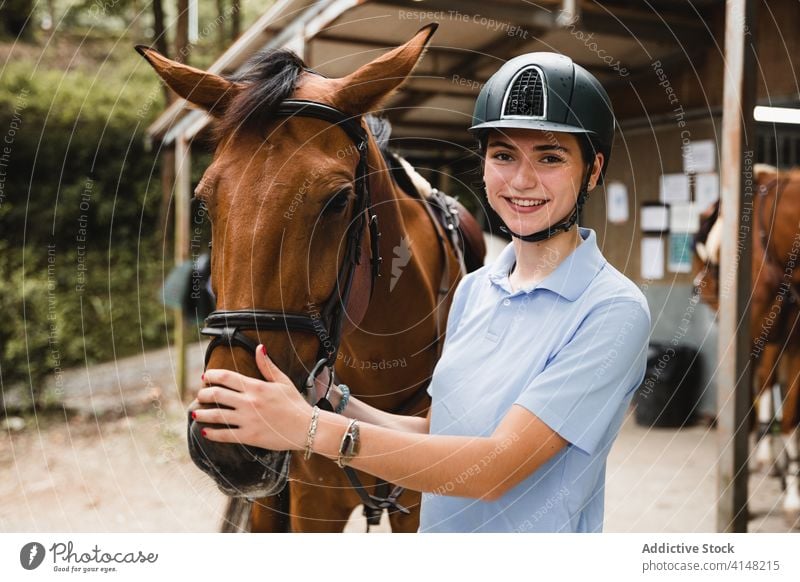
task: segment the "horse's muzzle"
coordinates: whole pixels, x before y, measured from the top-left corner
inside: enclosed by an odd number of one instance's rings
[[[194,421],[189,413],[187,432],[188,445],[190,456],[195,465],[213,479],[221,491],[227,496],[257,498],[275,495],[282,491],[288,480],[290,457],[290,451],[273,451],[251,446],[210,441],[201,435],[202,425]]]

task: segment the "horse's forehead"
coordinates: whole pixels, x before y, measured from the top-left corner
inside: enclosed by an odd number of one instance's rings
[[[306,72],[299,77],[293,98],[320,102],[328,105],[335,106],[332,97],[341,87],[341,79],[330,79],[311,73]]]
[[[262,132],[252,129],[240,132],[234,137],[218,145],[215,162],[219,169],[218,173],[232,174],[239,176],[246,170],[256,170],[269,158],[277,156],[277,163],[286,156],[280,154],[286,149],[278,145],[284,140],[295,141],[300,140],[309,147],[309,132],[304,117],[295,122],[282,120],[281,129],[270,133],[266,136]],[[305,72],[298,77],[295,91],[290,98],[308,100],[335,106],[333,97],[342,85],[341,79],[329,79],[316,74]],[[337,138],[348,140],[343,133],[340,137],[338,132],[320,132],[315,128],[310,136],[322,140]],[[334,166],[343,163],[342,159],[335,159],[330,162]],[[241,152],[248,152],[244,156]]]

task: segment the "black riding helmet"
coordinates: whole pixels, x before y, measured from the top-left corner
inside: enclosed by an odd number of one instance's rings
[[[550,238],[561,230],[567,231],[577,222],[582,207],[588,195],[587,187],[594,160],[594,152],[604,153],[604,161],[598,184],[602,182],[610,158],[615,128],[615,120],[610,100],[604,88],[592,74],[566,56],[551,52],[533,52],[516,57],[506,62],[483,86],[477,99],[470,131],[479,141],[481,151],[485,151],[485,140],[489,129],[519,128],[578,134],[584,154],[588,152],[587,168],[574,210],[568,217],[542,231],[528,235],[515,233],[505,225],[500,229],[522,240],[534,242]]]

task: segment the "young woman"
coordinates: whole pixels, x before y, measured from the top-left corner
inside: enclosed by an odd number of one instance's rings
[[[644,377],[650,324],[648,304],[637,286],[606,261],[597,246],[595,231],[576,224],[583,204],[607,169],[614,132],[614,119],[607,93],[592,75],[566,57],[555,53],[531,53],[509,60],[481,89],[471,130],[479,140],[487,199],[514,239],[492,264],[466,276],[457,287],[449,316],[445,346],[428,388],[433,402],[427,418],[398,416],[375,409],[333,386],[331,401],[339,414],[310,407],[289,380],[270,360],[266,347],[260,346],[256,358],[266,382],[221,370],[207,370],[197,401],[231,407],[195,410],[197,422],[235,425],[232,429],[205,429],[204,438],[221,442],[242,443],[275,450],[295,450],[322,455],[402,486],[423,492],[420,532],[596,532],[602,530],[606,460],[633,393]]]

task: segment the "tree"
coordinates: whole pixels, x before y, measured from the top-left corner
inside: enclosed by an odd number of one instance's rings
[[[0,3],[0,24],[4,33],[17,39],[27,39],[31,37],[33,29],[32,24],[34,9],[34,0],[5,0]]]
[[[217,36],[216,40],[218,53],[222,53],[225,49],[226,45],[225,24],[225,0],[216,0],[217,14],[217,22],[219,23],[216,30]]]
[[[175,38],[175,53],[174,60],[184,63],[189,63],[189,53],[191,49],[188,36],[189,30],[189,15],[188,4],[189,0],[177,0],[177,7],[178,11]]]
[[[163,4],[162,0],[152,0],[152,6],[154,22],[154,45],[159,52],[165,56],[169,56],[168,45],[168,41],[165,28]]]
[[[231,27],[231,40],[234,41],[240,36],[241,30],[241,0],[232,0]]]

